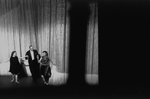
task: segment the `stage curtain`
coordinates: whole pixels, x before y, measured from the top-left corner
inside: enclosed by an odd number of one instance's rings
[[[45,50],[49,52],[49,56],[53,62],[57,67],[59,72],[67,72],[68,70],[67,65],[68,67],[68,54],[69,48],[68,50],[69,42],[69,18],[68,11],[70,6],[67,0],[0,0],[0,61],[4,61],[8,59],[9,58],[12,51],[16,50],[19,57],[20,56],[25,56],[26,51],[30,50],[29,49],[29,45],[33,45],[35,49],[37,49],[40,54]],[[97,3],[91,3],[90,5],[91,13],[89,21],[87,33],[88,33],[87,40],[87,48],[86,53],[87,51],[86,72],[88,74],[98,74],[98,7]]]
[[[98,4],[96,3],[92,3],[88,6],[90,6],[90,11],[91,9],[90,13],[91,12],[88,26],[87,35],[86,56],[86,73],[85,78],[86,76],[86,82],[89,84],[94,84],[94,85],[99,83],[99,78],[98,80],[99,76],[98,72],[99,68],[99,50],[98,52],[99,47],[97,46],[99,46],[98,41]]]
[[[43,50],[44,51],[48,51],[49,55],[50,58],[57,67],[59,72],[67,72],[68,48],[68,43],[69,31],[68,24],[69,26],[68,9],[68,4],[66,0],[0,0],[0,61],[4,61],[8,59],[9,58],[12,51],[17,51],[18,56],[25,56],[25,54],[29,49],[29,45],[33,45],[36,50],[41,54]]]
[[[99,58],[98,49],[98,4],[96,3],[91,3],[90,6],[91,11],[88,27],[88,29],[87,36],[88,34],[87,39],[87,54],[86,65],[87,69],[86,67],[86,73],[89,74],[98,74],[98,63],[99,61],[98,56]]]

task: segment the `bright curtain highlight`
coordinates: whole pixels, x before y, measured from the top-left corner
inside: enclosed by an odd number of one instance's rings
[[[88,26],[87,39],[87,48],[86,52],[87,50],[86,65],[86,79],[89,84],[98,84],[98,67],[99,63],[98,65],[99,60],[98,57],[99,57],[98,50],[98,4],[96,3],[91,3],[90,6],[91,13]]]

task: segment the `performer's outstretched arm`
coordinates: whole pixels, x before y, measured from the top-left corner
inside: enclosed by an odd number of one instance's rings
[[[0,63],[4,63],[9,61],[10,59],[10,58],[2,62],[0,62]]]
[[[29,57],[27,56],[22,56],[24,57],[17,57],[22,59],[23,58]]]
[[[41,63],[42,58],[40,58],[38,62]]]

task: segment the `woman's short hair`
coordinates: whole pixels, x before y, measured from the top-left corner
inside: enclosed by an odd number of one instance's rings
[[[17,52],[16,51],[12,51],[11,56],[12,58],[13,56],[13,54]]]
[[[47,51],[43,51],[42,53],[46,53],[46,56],[48,56],[48,52]]]

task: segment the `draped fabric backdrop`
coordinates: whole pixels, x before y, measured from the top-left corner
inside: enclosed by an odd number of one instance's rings
[[[65,0],[0,0],[0,61],[4,61],[8,59],[9,58],[12,51],[16,50],[19,57],[20,56],[25,56],[26,51],[29,50],[29,45],[33,45],[35,49],[37,49],[40,54],[45,50],[49,52],[49,56],[53,62],[58,68],[59,72],[67,72],[68,63],[68,59],[69,33],[69,19],[68,10],[70,6],[68,2]],[[91,3],[90,5],[91,11],[91,12],[87,33],[88,31],[87,44],[87,59],[86,63],[87,63],[86,73],[89,74],[98,74],[98,5],[95,3]]]
[[[68,15],[67,11],[68,9],[68,5],[66,1],[64,0],[0,0],[0,61],[4,61],[8,59],[9,58],[12,51],[16,49],[18,56],[25,56],[26,51],[29,50],[29,45],[33,45],[35,49],[37,49],[40,54],[45,50],[49,52],[49,56],[53,62],[57,67],[58,65],[58,70],[61,72],[67,72],[68,44],[69,31],[68,26]]]
[[[87,41],[87,63],[86,61],[87,66],[86,70],[87,74],[98,74],[98,61],[99,63],[98,58],[98,4],[96,3],[91,3],[90,5],[91,13],[88,26],[88,30],[87,34],[88,32]]]
[[[87,43],[86,48],[87,46],[86,50],[87,48],[86,53],[87,51],[86,58],[86,82],[90,84],[98,84],[99,80],[98,82],[99,79],[98,74],[99,58],[98,60],[99,56],[98,51],[98,4],[96,3],[92,3],[91,2],[90,7],[91,12],[88,26],[87,35]]]

